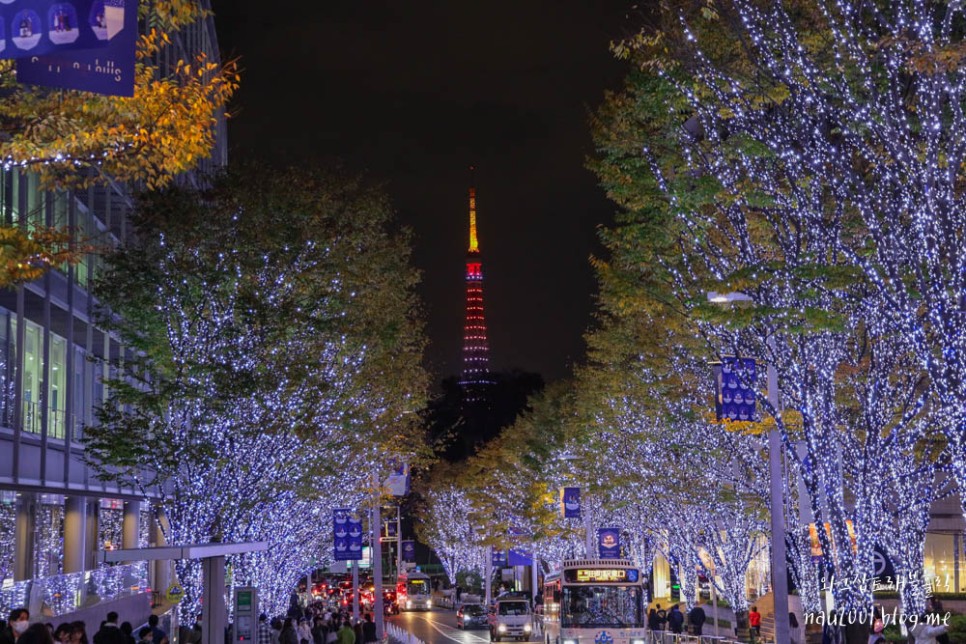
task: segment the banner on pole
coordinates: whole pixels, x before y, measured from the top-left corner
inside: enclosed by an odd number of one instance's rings
[[[492,566],[495,568],[505,568],[508,564],[507,552],[500,550],[492,550]]]
[[[363,557],[363,540],[362,521],[359,514],[347,508],[333,510],[334,536],[334,557],[336,561],[360,561]]]
[[[107,16],[104,0],[72,0],[68,2],[51,0],[4,0],[0,5],[0,58],[13,59],[72,50],[95,49],[106,47],[108,41]]]
[[[581,518],[581,509],[580,488],[576,487],[565,487],[561,489],[561,513],[564,518]]]
[[[757,376],[756,361],[752,358],[740,358],[730,356],[722,358],[722,362],[713,364],[715,387],[715,412],[717,420],[758,421],[756,394],[755,392]]]
[[[601,528],[597,530],[599,558],[604,559],[613,559],[620,558],[620,531],[616,528]]]
[[[528,566],[532,565],[532,558],[531,554],[525,551],[516,549],[510,549],[508,555],[508,566]]]
[[[103,22],[103,28],[98,27],[99,38],[103,36],[100,48],[69,51],[57,51],[42,55],[36,52],[17,60],[17,77],[20,82],[52,87],[85,91],[114,96],[134,96],[135,54],[138,37],[138,0],[88,0],[94,6],[91,10],[96,22]]]
[[[414,541],[410,540],[402,541],[402,561],[407,562],[415,563],[415,545]]]

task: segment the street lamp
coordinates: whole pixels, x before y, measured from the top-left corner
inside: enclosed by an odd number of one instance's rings
[[[768,437],[769,451],[769,474],[771,513],[771,570],[774,599],[775,638],[777,642],[790,642],[786,551],[781,452],[782,448],[782,439],[776,422]],[[709,302],[726,305],[738,302],[753,304],[753,299],[744,293],[734,292],[728,293],[708,292],[707,297]],[[767,400],[774,410],[779,410],[777,371],[770,360],[767,366]],[[773,340],[770,336],[767,341],[768,348],[774,350]]]

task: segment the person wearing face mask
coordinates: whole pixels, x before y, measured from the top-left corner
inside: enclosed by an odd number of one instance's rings
[[[0,634],[0,644],[15,644],[29,626],[29,611],[25,608],[15,608],[10,612],[7,626]]]

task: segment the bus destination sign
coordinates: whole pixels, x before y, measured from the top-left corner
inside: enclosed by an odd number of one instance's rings
[[[570,583],[637,583],[639,580],[639,571],[636,569],[611,569],[589,568],[577,568],[565,570],[565,580]]]

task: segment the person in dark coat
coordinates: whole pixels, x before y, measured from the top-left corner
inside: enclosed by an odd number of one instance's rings
[[[290,617],[287,617],[284,622],[282,629],[279,636],[280,644],[299,644],[299,640],[297,632],[295,628],[294,619]]]
[[[28,627],[23,633],[18,640],[18,644],[54,644],[51,631],[46,624],[41,623],[37,623]]]
[[[0,632],[0,644],[15,644],[29,626],[29,611],[25,608],[14,608],[10,613],[7,624]]]
[[[692,635],[703,635],[703,626],[706,620],[706,616],[705,612],[701,606],[696,604],[688,614],[688,620],[692,628]]]
[[[368,643],[375,642],[379,642],[376,633],[376,626],[373,620],[372,614],[366,614],[365,621],[362,626],[362,642]]]
[[[105,622],[103,622],[100,629],[93,635],[93,644],[128,644],[126,636],[121,631],[118,624],[118,614],[112,611],[107,614]],[[161,642],[156,637],[155,642]]]
[[[675,603],[667,615],[667,621],[671,632],[677,634],[683,633],[683,628],[685,617],[681,611],[679,605]]]

